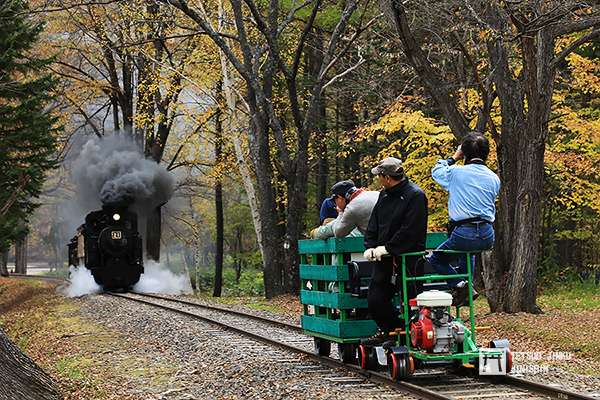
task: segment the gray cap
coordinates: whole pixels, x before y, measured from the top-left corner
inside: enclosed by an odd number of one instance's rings
[[[403,168],[403,164],[401,160],[393,157],[389,157],[383,159],[378,165],[371,170],[372,174],[377,175],[381,174],[390,176],[394,177],[401,176],[404,174]]]

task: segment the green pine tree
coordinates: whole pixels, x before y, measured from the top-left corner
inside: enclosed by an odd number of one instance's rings
[[[0,5],[0,251],[5,251],[13,241],[26,234],[27,219],[36,207],[35,198],[39,196],[45,177],[45,173],[55,165],[53,158],[56,146],[56,118],[48,112],[48,106],[53,99],[52,90],[56,83],[54,79],[46,70],[52,59],[35,57],[31,51],[43,28],[42,23],[34,22],[29,18],[27,3],[22,0],[1,0]]]

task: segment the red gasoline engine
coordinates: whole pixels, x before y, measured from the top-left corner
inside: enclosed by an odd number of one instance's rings
[[[456,343],[462,343],[464,339],[464,325],[458,321],[454,321],[447,308],[452,305],[452,295],[443,291],[431,290],[419,294],[416,298],[408,301],[412,311],[417,311],[417,315],[410,324],[410,336],[412,346],[418,349],[426,351],[430,353],[444,353],[452,351],[452,346]]]

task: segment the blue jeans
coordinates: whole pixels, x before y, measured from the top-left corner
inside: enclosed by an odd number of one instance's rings
[[[443,250],[441,249],[468,251],[479,251],[491,249],[495,241],[494,231],[492,225],[488,223],[478,223],[473,226],[471,224],[459,226],[454,229],[450,237],[436,249]],[[432,255],[427,259],[438,274],[448,275],[463,274],[467,273],[466,255],[448,254],[434,251]],[[447,279],[447,282],[450,287],[455,287],[463,279]],[[471,255],[471,272],[473,274],[475,257]],[[457,263],[457,267],[452,266]]]

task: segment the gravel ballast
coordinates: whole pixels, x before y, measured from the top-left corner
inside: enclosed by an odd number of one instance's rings
[[[93,296],[80,300],[80,313],[124,337],[130,338],[125,345],[132,355],[141,354],[146,358],[156,360],[155,366],[147,366],[171,370],[170,378],[157,380],[134,378],[130,381],[131,390],[148,399],[208,399],[261,398],[266,399],[299,398],[357,399],[412,398],[390,388],[374,384],[346,371],[328,368],[294,353],[271,347],[226,331],[210,324],[173,314],[148,306],[133,303],[125,299],[102,296]],[[146,387],[142,390],[138,389],[142,383]]]

